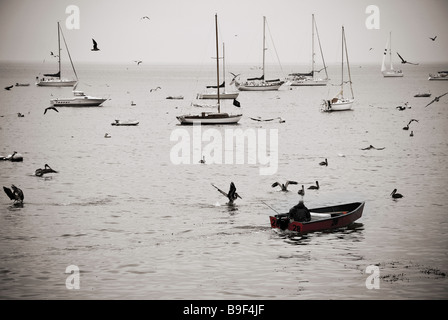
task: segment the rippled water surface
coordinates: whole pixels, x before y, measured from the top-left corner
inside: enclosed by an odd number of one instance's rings
[[[260,175],[261,164],[223,164],[198,164],[199,158],[192,159],[193,164],[174,165],[169,154],[178,141],[170,141],[170,135],[177,129],[183,128],[193,137],[193,127],[179,127],[175,115],[203,111],[190,106],[198,92],[215,81],[213,67],[132,65],[78,66],[79,89],[91,95],[109,98],[101,108],[63,108],[43,114],[51,98],[71,96],[71,88],[46,88],[33,86],[35,76],[49,71],[46,65],[2,63],[0,67],[1,88],[17,82],[31,83],[30,87],[18,87],[0,92],[0,152],[3,157],[17,150],[25,157],[22,163],[0,162],[1,185],[15,184],[23,190],[26,198],[22,207],[14,207],[4,192],[0,199],[0,299],[426,299],[448,299],[448,220],[447,215],[448,97],[424,109],[431,99],[448,91],[448,82],[429,82],[428,73],[447,68],[443,66],[404,66],[405,78],[383,79],[377,66],[351,66],[356,101],[353,111],[327,114],[319,111],[320,100],[336,94],[338,87],[283,87],[277,92],[241,92],[239,98],[244,116],[237,127],[217,126],[202,128],[202,133],[212,127],[224,136],[226,129],[264,130],[268,135],[278,129],[278,170],[272,175]],[[274,213],[265,203],[280,212],[288,211],[300,198],[294,184],[286,194],[270,186],[274,181],[296,180],[307,187],[318,180],[321,187],[318,191],[307,190],[303,200],[310,208],[355,201],[366,201],[364,214],[353,227],[332,232],[319,232],[302,236],[270,229],[269,216]],[[232,180],[241,196],[233,207],[226,205],[226,199],[212,187],[211,182],[227,191]],[[65,269],[72,264],[80,269],[80,290],[67,290]],[[367,266],[377,266],[380,273],[379,289],[367,289]],[[114,119],[136,119],[141,123],[136,127],[112,127]],[[34,171],[47,163],[59,173],[35,177]],[[283,117],[287,122],[255,122],[249,118],[258,116],[264,118]],[[228,71],[246,74],[255,72],[244,66],[227,66]],[[339,81],[338,65],[329,68],[333,85]],[[413,118],[420,120],[411,124],[414,136],[401,129]],[[395,187],[405,196],[395,201],[389,195]],[[413,98],[414,93],[432,92],[432,98]],[[409,101],[410,110],[400,111],[395,107]],[[239,111],[225,101],[222,108],[229,112]],[[166,100],[167,96],[184,95],[184,100]],[[372,144],[385,150],[360,150]],[[325,157],[329,167],[318,166]],[[283,67],[285,73],[299,68]]]

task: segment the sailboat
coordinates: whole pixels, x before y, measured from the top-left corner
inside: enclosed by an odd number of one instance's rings
[[[327,69],[324,58],[319,36],[316,22],[315,22],[314,13],[312,16],[312,67],[311,72],[307,73],[295,73],[289,74],[289,78],[286,80],[290,81],[289,85],[294,86],[326,86],[328,81],[328,76]],[[315,70],[315,52],[314,37],[315,39],[314,32],[316,30],[317,37],[322,60],[323,64],[323,69],[319,70],[320,71]],[[325,70],[326,77],[323,79],[316,77],[316,74],[323,70]]]
[[[342,57],[341,80],[341,88],[339,94],[331,100],[323,100],[322,105],[322,111],[326,112],[352,110],[352,105],[354,101],[354,97],[351,78],[350,69],[348,58],[348,54],[345,35],[344,27],[342,25]],[[349,78],[348,83],[350,84],[351,94],[351,98],[345,98],[343,93],[344,87],[344,53],[345,53]]]
[[[182,115],[176,117],[181,125],[202,124],[200,125],[213,124],[235,124],[242,118],[242,114],[230,115],[227,113],[221,113],[220,96],[220,90],[217,90],[217,104],[218,112],[202,112],[196,115]],[[217,86],[219,89],[219,59],[218,36],[218,29],[217,14],[215,14],[216,43],[216,58],[217,64],[216,68],[217,80]],[[233,104],[239,106],[239,104],[235,99]]]
[[[224,79],[222,84],[217,88],[217,86],[207,86],[207,89],[213,88],[214,89],[220,90],[220,99],[236,99],[240,93],[236,92],[227,92],[226,90],[225,77],[225,45],[223,42],[223,71]],[[197,94],[197,99],[217,99],[218,97],[216,90],[215,92],[206,92]],[[223,90],[220,89],[223,88]]]
[[[36,83],[37,86],[66,87],[74,86],[78,82],[78,78],[73,63],[71,59],[70,53],[61,28],[59,22],[57,22],[58,30],[58,73],[54,74],[44,74],[43,78],[36,77],[37,82]],[[73,70],[77,80],[63,79],[61,73],[61,48],[60,37],[61,33],[63,38],[68,54],[71,64]],[[51,78],[44,78],[49,77]]]
[[[392,59],[391,40],[391,31],[389,37],[389,38],[386,44],[386,47],[384,51],[383,56],[381,71],[383,75],[383,77],[403,77],[403,75],[402,70],[394,70]],[[389,51],[390,57],[390,70],[387,70],[385,63],[386,56],[388,51]]]
[[[263,60],[262,69],[263,73],[261,77],[257,78],[248,78],[246,82],[241,83],[236,80],[234,80],[235,85],[239,91],[268,91],[277,90],[286,82],[279,79],[271,80],[265,80],[265,51],[267,50],[266,45],[265,36],[265,32],[266,18],[267,17],[263,16]]]

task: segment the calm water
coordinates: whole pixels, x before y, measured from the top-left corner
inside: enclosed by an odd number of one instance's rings
[[[244,116],[237,127],[212,126],[224,136],[224,129],[278,130],[279,151],[277,172],[272,175],[260,175],[260,164],[208,164],[174,165],[169,153],[176,142],[170,141],[172,131],[183,128],[192,134],[194,128],[178,126],[175,116],[187,112],[203,111],[189,106],[198,92],[215,82],[213,66],[151,66],[147,65],[77,66],[80,82],[78,89],[95,96],[109,98],[101,108],[63,108],[43,114],[51,98],[71,96],[71,88],[45,88],[33,86],[35,76],[55,69],[46,64],[0,64],[0,83],[2,88],[21,81],[32,85],[0,91],[0,154],[4,156],[18,150],[24,157],[23,163],[0,162],[1,183],[5,186],[18,185],[26,195],[23,207],[14,207],[5,193],[0,199],[0,299],[409,299],[448,299],[448,225],[446,192],[448,167],[448,97],[424,109],[431,99],[448,91],[448,82],[428,82],[427,75],[447,66],[404,66],[405,78],[383,79],[377,66],[351,66],[356,100],[353,111],[327,114],[320,112],[320,101],[335,94],[339,88],[331,85],[319,88],[282,88],[277,92],[241,92],[239,98]],[[287,211],[300,199],[295,185],[288,194],[270,187],[274,181],[296,180],[307,187],[318,180],[321,186],[319,191],[306,190],[304,200],[309,208],[354,201],[367,201],[363,216],[353,228],[332,232],[322,232],[299,236],[270,229],[269,216],[273,212],[263,201],[278,211]],[[232,180],[241,196],[234,207],[226,206],[226,199],[212,187],[211,182],[227,191]],[[65,269],[72,264],[80,268],[80,290],[67,290]],[[380,289],[366,289],[367,266],[379,266]],[[136,127],[112,127],[114,119],[136,119],[141,123]],[[34,171],[47,163],[59,173],[35,177]],[[245,66],[227,66],[228,71],[256,76],[257,72]],[[287,122],[255,122],[248,117],[283,117]],[[329,71],[333,85],[339,81],[339,66],[331,66]],[[420,120],[411,124],[414,136],[401,129],[413,118]],[[391,200],[390,193],[396,187],[404,199]],[[432,92],[432,98],[413,98],[414,93]],[[408,101],[411,108],[400,112],[395,107]],[[230,102],[224,102],[224,111],[237,112]],[[183,95],[185,100],[166,100],[167,96]],[[362,151],[371,144],[386,149]],[[283,72],[307,70],[283,66]],[[317,165],[324,158],[328,158],[328,168]],[[104,139],[106,131],[112,138]]]

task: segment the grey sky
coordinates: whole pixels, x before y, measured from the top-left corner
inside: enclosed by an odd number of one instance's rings
[[[57,50],[57,36],[56,21],[60,21],[73,58],[77,62],[131,62],[142,59],[146,64],[169,63],[204,63],[214,55],[214,14],[218,13],[220,42],[225,42],[227,63],[261,64],[262,46],[262,17],[266,15],[270,32],[266,35],[268,42],[267,63],[277,63],[277,57],[271,41],[271,36],[281,64],[309,64],[311,60],[311,13],[315,14],[325,58],[328,63],[340,62],[341,25],[345,26],[349,55],[351,63],[381,63],[382,54],[389,32],[392,31],[394,53],[398,51],[408,61],[421,63],[448,62],[448,0],[326,0],[301,1],[295,0],[141,0],[69,0],[0,0],[0,60],[39,61],[51,59],[49,52]],[[77,5],[80,10],[80,29],[66,30],[65,23],[69,15],[65,12],[68,5]],[[365,23],[370,14],[365,12],[368,5],[377,5],[380,11],[380,30],[368,30]],[[92,38],[96,38],[101,52],[91,52]],[[149,16],[150,20],[140,20],[144,16]],[[428,38],[438,35],[434,42]],[[398,63],[398,57],[395,53],[394,60]]]

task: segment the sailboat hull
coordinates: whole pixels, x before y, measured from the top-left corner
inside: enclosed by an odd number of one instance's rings
[[[329,100],[323,100],[322,107],[322,111],[324,112],[341,111],[345,111],[352,110],[352,106],[354,102],[354,99],[340,99],[336,102],[332,102]]]
[[[383,71],[382,73],[384,78],[385,77],[403,77],[404,75],[401,71],[401,70],[399,71]]]
[[[61,79],[63,80],[55,79],[51,79],[47,80],[41,80],[36,83],[37,86],[57,87],[73,87],[77,82],[77,80],[67,80]]]
[[[226,113],[203,113],[199,115],[188,115],[180,116],[176,117],[181,125],[188,125],[199,124],[203,125],[230,124],[236,124],[242,118],[242,114],[236,115],[229,115]]]
[[[328,82],[328,80],[309,79],[305,79],[301,80],[294,80],[290,82],[290,86],[326,86]]]
[[[197,99],[218,99],[218,97],[217,93],[201,93],[197,95]],[[237,92],[235,93],[220,93],[219,96],[220,99],[235,99],[238,97],[239,93]]]
[[[274,91],[279,89],[284,83],[284,81],[277,81],[279,82],[274,82],[272,83],[268,82],[254,83],[250,83],[236,84],[236,87],[241,91]]]

